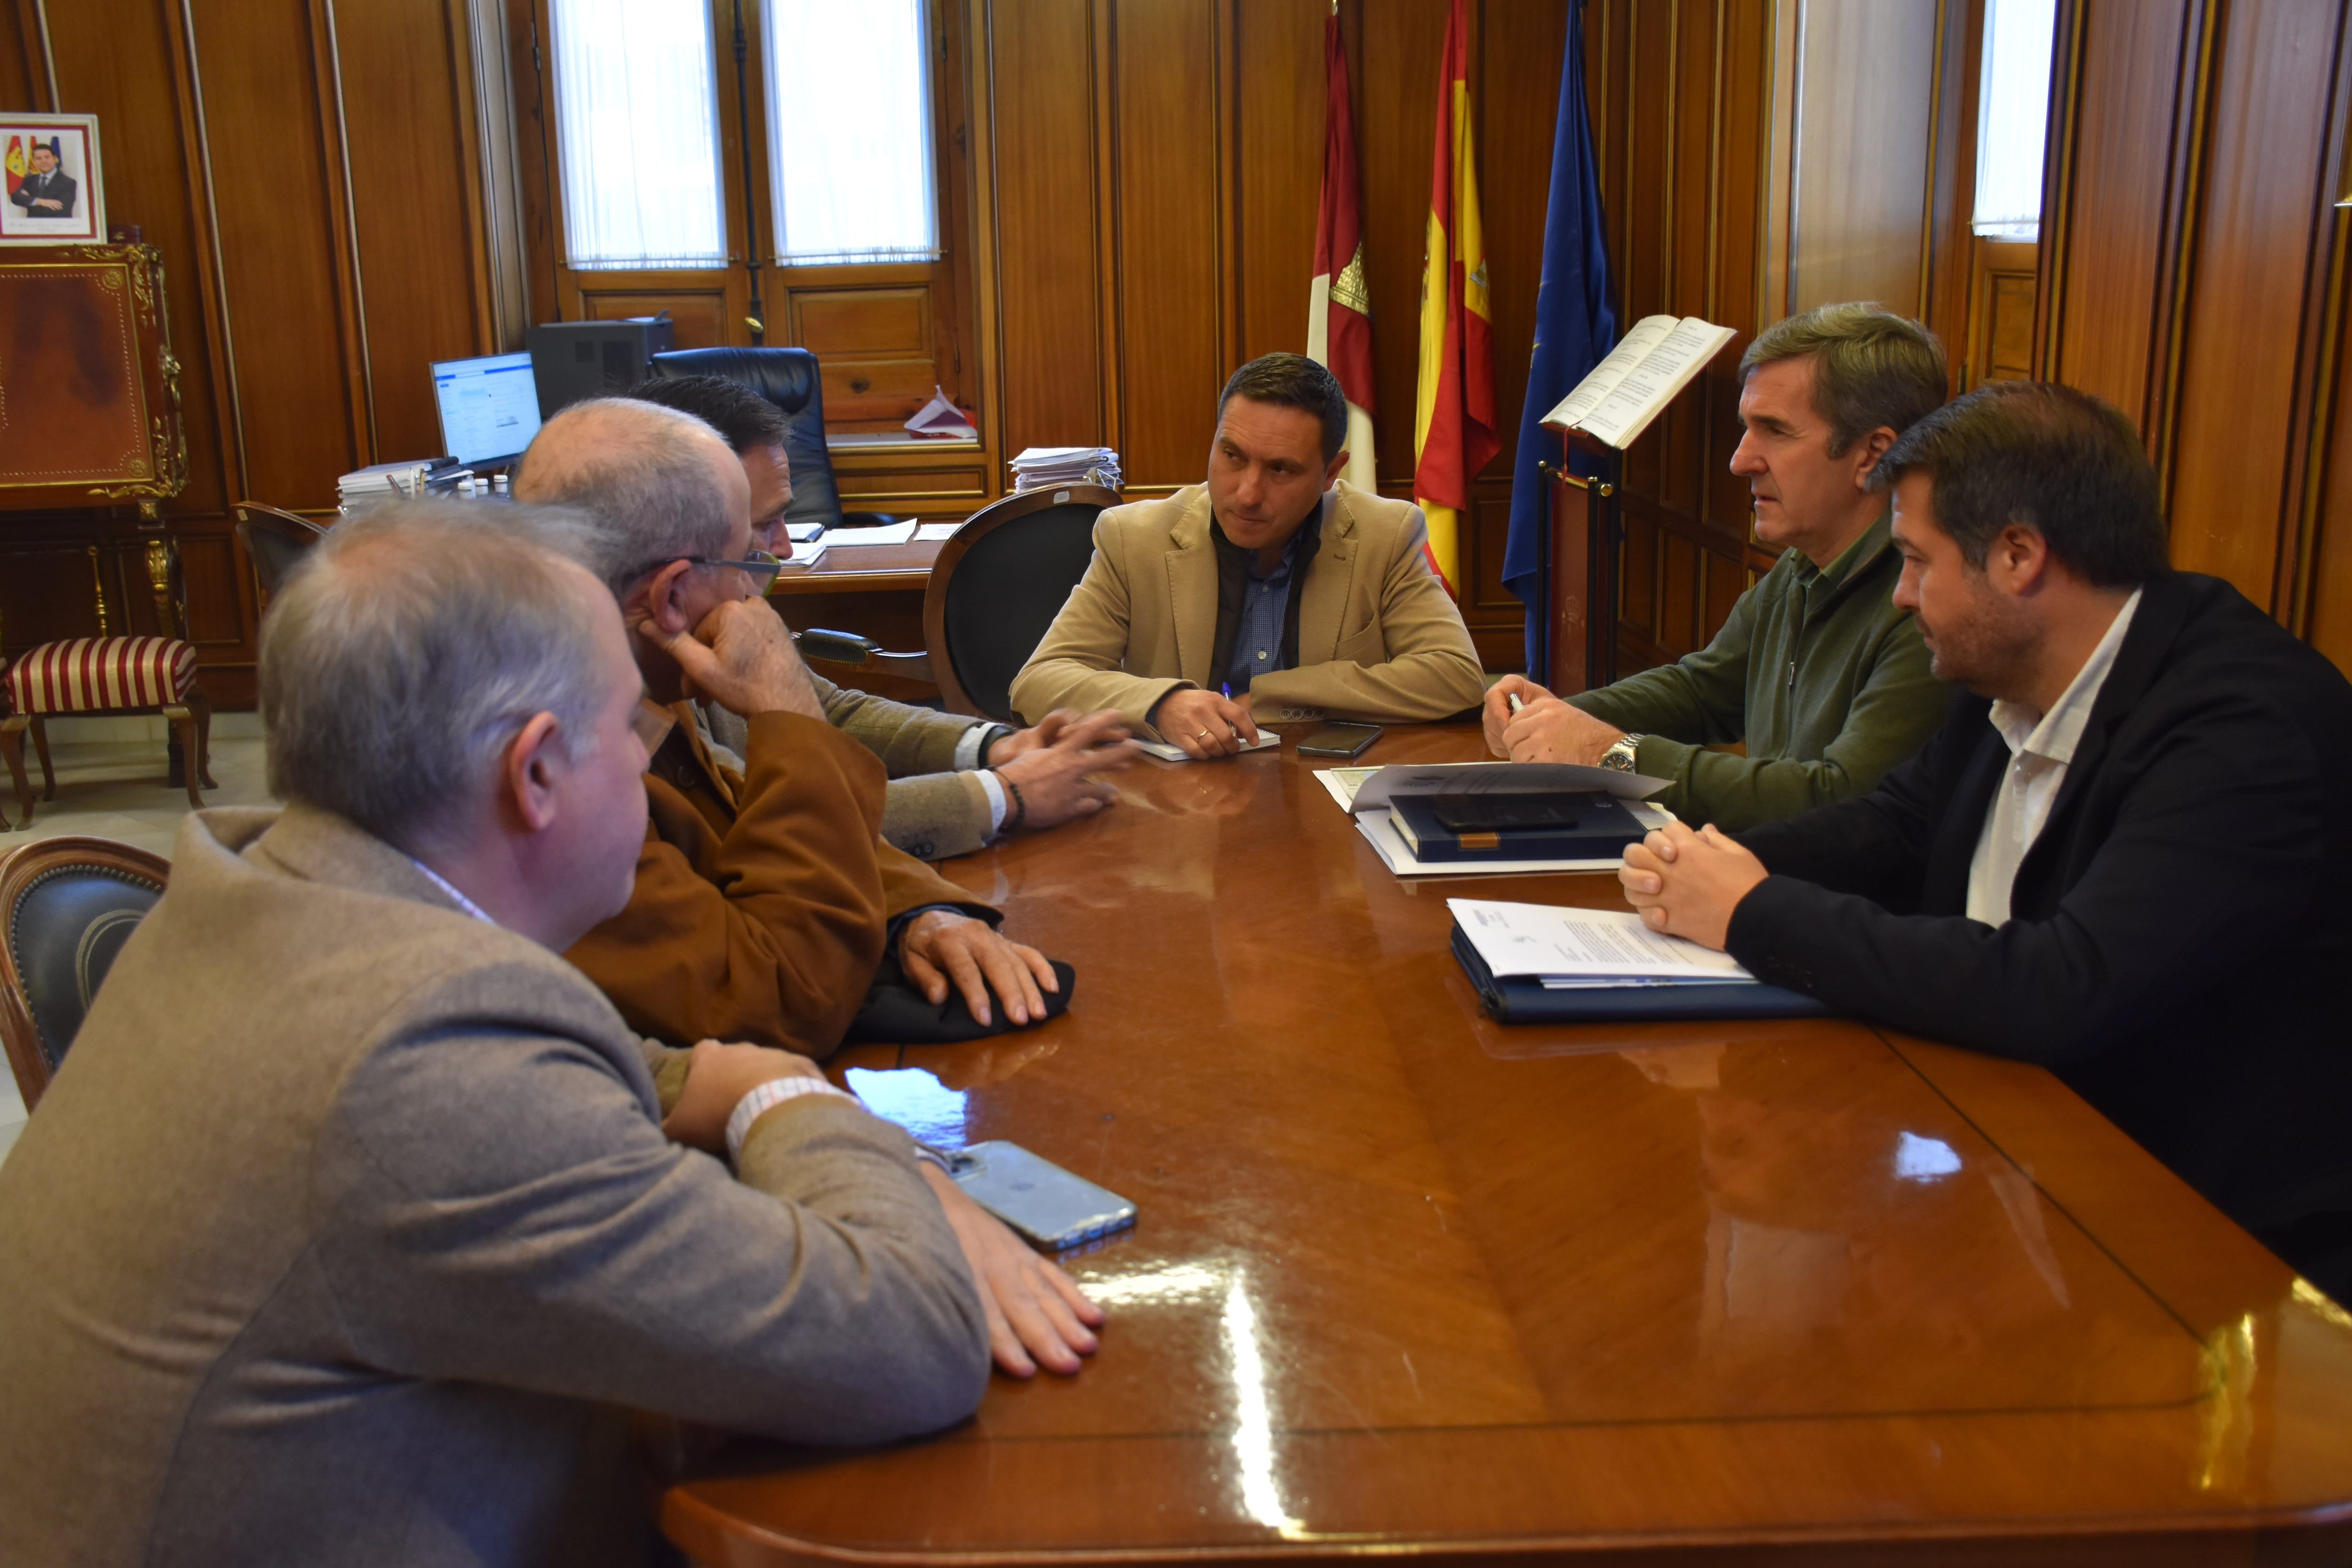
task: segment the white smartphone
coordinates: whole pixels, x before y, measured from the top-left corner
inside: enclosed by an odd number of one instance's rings
[[[1137,1215],[1136,1205],[1008,1141],[987,1141],[947,1155],[951,1177],[976,1203],[1034,1244],[1058,1251],[1133,1225]]]

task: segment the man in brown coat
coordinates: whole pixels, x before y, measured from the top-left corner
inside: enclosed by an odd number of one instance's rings
[[[1014,708],[1032,719],[1055,709],[1111,710],[1199,758],[1231,754],[1238,739],[1257,740],[1256,722],[1341,717],[1424,722],[1477,706],[1485,689],[1478,657],[1460,614],[1425,556],[1426,527],[1418,507],[1360,491],[1337,479],[1348,462],[1346,400],[1328,369],[1300,355],[1276,353],[1243,365],[1223,388],[1205,483],[1166,498],[1107,510],[1097,521],[1093,562],[1010,689]]]
[[[466,517],[470,509],[420,500],[340,525],[277,597],[263,632],[259,680],[276,810],[206,810],[184,825],[166,895],[128,941],[0,1181],[0,1562],[11,1564],[643,1564],[652,1542],[619,1411],[629,1405],[799,1442],[870,1443],[936,1429],[971,1411],[987,1379],[984,1316],[970,1268],[904,1135],[785,1052],[705,1041],[689,1054],[644,1041],[558,952],[625,900],[645,818],[639,679],[608,594],[555,552]]]
[[[612,398],[573,405],[549,421],[527,452],[515,493],[525,500],[568,502],[579,514],[571,549],[619,600],[650,699],[670,722],[644,776],[650,811],[628,906],[585,934],[566,952],[635,1027],[665,1038],[736,1038],[823,1056],[835,1049],[887,951],[935,1003],[954,985],[977,1018],[989,1019],[992,989],[1016,1025],[1045,1016],[1041,991],[1057,987],[1046,960],[994,931],[998,912],[878,837],[885,771],[874,753],[830,724],[780,618],[756,595],[749,564],[749,487],[741,463],[710,427],[689,416],[645,402]],[[1014,1374],[1077,1371],[1101,1315],[1062,1271],[1030,1250],[934,1167],[925,1173],[976,1261],[998,1364]],[[713,700],[747,721],[741,772],[719,763],[691,721],[695,696]]]

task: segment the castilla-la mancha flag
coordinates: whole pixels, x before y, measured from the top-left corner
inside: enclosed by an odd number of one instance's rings
[[[1347,69],[1337,10],[1326,19],[1328,93],[1326,148],[1311,287],[1307,355],[1330,369],[1348,400],[1348,465],[1342,477],[1360,489],[1376,494],[1374,433],[1371,421],[1374,399],[1370,302],[1363,259],[1359,176]]]
[[[1432,564],[1458,598],[1459,516],[1470,505],[1472,479],[1501,449],[1496,425],[1488,281],[1473,146],[1467,61],[1466,0],[1452,0],[1441,67],[1422,310],[1416,407],[1414,495],[1427,520]]]

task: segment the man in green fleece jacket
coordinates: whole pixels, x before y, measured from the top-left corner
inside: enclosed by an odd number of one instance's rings
[[[1864,793],[1919,747],[1944,718],[1951,689],[1935,679],[1916,626],[1890,598],[1902,562],[1890,545],[1885,498],[1868,488],[1872,468],[1901,433],[1944,402],[1948,377],[1939,342],[1919,324],[1863,303],[1829,304],[1777,323],[1754,339],[1741,360],[1743,437],[1729,467],[1750,484],[1758,539],[1784,549],[1777,564],[1738,599],[1717,637],[1683,659],[1564,700],[1514,674],[1491,689],[1483,711],[1489,749],[1516,762],[1559,762],[1612,767],[1671,780],[1654,798],[1682,818],[1734,831]],[[1709,749],[1744,741],[1745,756]]]

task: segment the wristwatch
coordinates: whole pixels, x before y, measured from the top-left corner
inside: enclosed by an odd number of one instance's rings
[[[1610,745],[1600,758],[1599,766],[1631,774],[1635,771],[1638,743],[1645,737],[1638,734],[1626,734]]]

